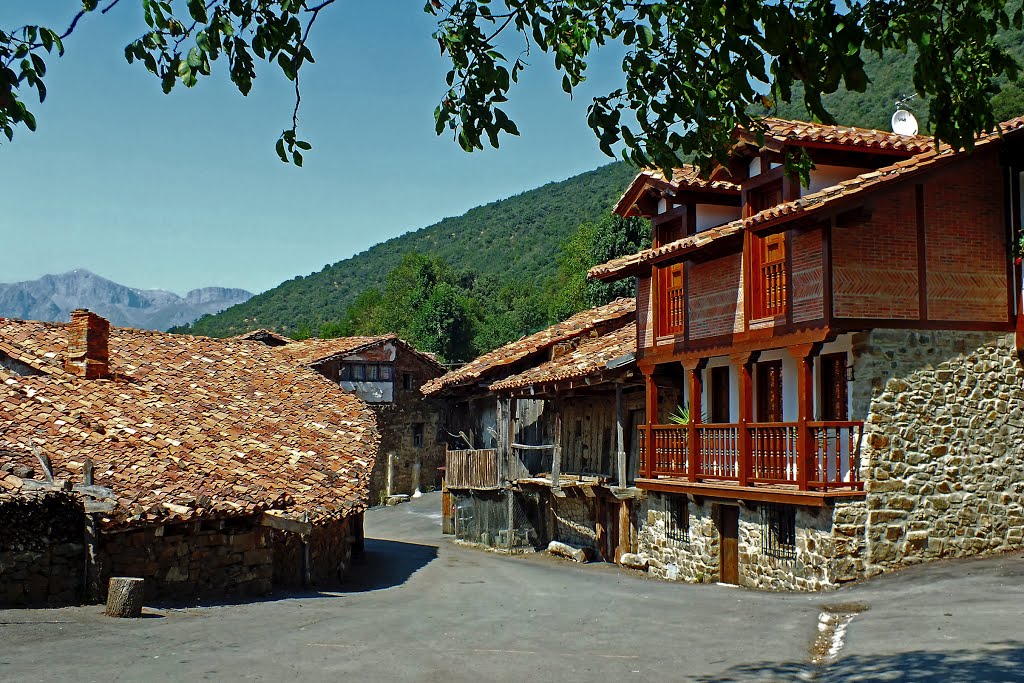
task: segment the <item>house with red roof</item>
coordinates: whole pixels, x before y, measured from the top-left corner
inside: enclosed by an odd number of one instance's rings
[[[444,374],[446,369],[431,354],[420,351],[394,334],[318,339],[294,340],[266,330],[255,330],[237,338],[260,342],[271,347],[278,356],[315,371],[345,391],[359,397],[375,412],[380,438],[380,454],[370,475],[369,494],[372,505],[398,499],[438,485],[444,461],[444,436],[440,431],[443,420],[443,404],[420,394],[420,387]]]
[[[68,602],[103,597],[108,576],[143,577],[148,598],[184,599],[190,597],[262,594],[276,588],[339,581],[362,544],[362,513],[369,503],[368,486],[380,439],[373,410],[356,395],[344,392],[318,373],[279,356],[265,344],[111,327],[106,320],[88,310],[75,310],[69,325],[0,318],[0,604]]]
[[[606,281],[637,278],[637,363],[645,383],[644,419],[635,432],[640,444],[636,487],[646,492],[637,549],[657,576],[690,581],[718,581],[754,587],[820,589],[923,561],[1019,548],[1024,544],[1024,371],[1019,358],[1021,317],[1021,173],[1024,169],[1024,119],[1014,119],[977,138],[971,151],[943,148],[930,138],[848,127],[767,119],[762,130],[738,130],[728,159],[705,176],[688,166],[671,174],[641,171],[614,208],[619,215],[649,217],[653,235],[652,248],[596,266],[589,276]],[[798,159],[810,159],[809,184],[788,169]]]

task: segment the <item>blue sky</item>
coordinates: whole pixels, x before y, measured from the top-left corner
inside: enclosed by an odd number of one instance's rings
[[[287,124],[293,103],[290,84],[272,70],[263,68],[248,98],[236,92],[217,63],[212,77],[191,90],[179,86],[167,97],[144,68],[124,62],[122,47],[144,30],[139,0],[123,0],[108,15],[89,15],[66,42],[66,57],[49,62],[47,102],[34,107],[40,127],[35,134],[20,129],[13,142],[0,145],[4,243],[0,282],[12,282],[83,267],[130,286],[184,291],[206,285],[238,286],[257,292],[347,257],[385,239],[495,200],[608,163],[584,119],[591,96],[616,87],[617,62],[611,55],[597,56],[586,89],[571,102],[561,91],[549,57],[536,53],[507,110],[518,123],[522,138],[505,138],[500,149],[466,154],[447,136],[434,135],[432,112],[443,89],[446,67],[431,36],[435,20],[422,12],[423,0],[342,1],[320,16],[312,48],[318,63],[304,67],[301,136],[314,144],[301,169],[281,164],[272,146]],[[5,30],[28,21],[63,28],[79,4],[76,0],[6,0],[0,23]]]

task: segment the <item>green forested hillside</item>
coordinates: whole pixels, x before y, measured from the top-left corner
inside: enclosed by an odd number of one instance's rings
[[[614,163],[561,182],[554,183],[470,210],[465,214],[392,239],[307,276],[295,278],[219,314],[202,318],[191,325],[173,331],[224,337],[261,327],[292,333],[302,329],[318,331],[323,324],[343,319],[348,308],[362,291],[372,287],[381,288],[388,273],[397,266],[405,254],[416,253],[439,257],[456,269],[473,270],[479,276],[491,276],[504,280],[513,273],[516,279],[540,285],[556,273],[560,248],[584,222],[601,220],[635,174],[625,163]]]
[[[835,93],[822,97],[826,109],[842,124],[889,130],[891,117],[895,110],[895,102],[914,93],[913,70],[916,55],[913,49],[906,54],[892,49],[881,56],[870,52],[864,55],[866,69],[871,81],[864,93],[850,92],[842,88]],[[1004,120],[1024,114],[1024,92],[1019,81],[1012,83],[1004,81],[1000,84],[1001,90],[993,99],[997,120]],[[1024,67],[1024,30],[1000,31],[998,40]],[[802,91],[795,87],[791,103],[781,103],[776,114],[783,118],[805,120],[808,116],[802,104]],[[904,105],[913,113],[921,125],[921,134],[928,134],[928,101],[915,97]],[[1013,3],[1008,12],[1020,4]]]

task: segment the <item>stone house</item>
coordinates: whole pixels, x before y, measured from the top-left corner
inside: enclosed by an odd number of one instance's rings
[[[508,550],[545,548],[552,540],[587,549],[592,557],[613,561],[634,547],[636,499],[641,492],[631,486],[636,470],[636,430],[644,405],[643,383],[635,364],[635,307],[633,299],[623,299],[578,314],[561,323],[490,352],[426,385],[423,393],[449,401],[447,433],[460,436],[452,440],[447,454],[445,477],[445,528],[460,540]]]
[[[283,359],[262,344],[111,327],[106,320],[86,310],[76,310],[69,325],[0,318],[0,604],[64,603],[103,598],[108,576],[143,576],[148,598],[175,599],[256,595],[281,587],[337,582],[362,544],[362,513],[368,502],[367,487],[379,440],[373,411],[357,396],[340,392],[320,375]]]
[[[646,493],[637,546],[656,575],[690,581],[720,581],[764,588],[821,589],[927,560],[1024,547],[1024,371],[1021,364],[1021,267],[1014,259],[1021,236],[1021,172],[1024,168],[1024,118],[1002,123],[1000,134],[981,135],[970,153],[937,147],[930,138],[854,128],[769,119],[761,133],[737,130],[729,160],[705,177],[687,166],[669,178],[649,170],[639,174],[614,209],[619,215],[651,218],[653,247],[594,268],[589,275],[602,280],[637,278],[637,363],[645,379],[645,418],[639,429],[640,463],[635,485]],[[793,153],[811,156],[810,186],[785,173],[785,162]],[[690,424],[667,424],[668,413],[688,408]]]
[[[342,388],[364,400],[376,414],[380,440],[380,455],[371,474],[369,489],[371,504],[377,504],[397,495],[410,495],[424,488],[438,486],[440,479],[440,469],[444,463],[444,441],[438,435],[442,419],[440,402],[424,398],[419,389],[423,384],[444,374],[445,369],[432,355],[419,351],[393,334],[367,337],[350,337],[296,341],[265,330],[258,330],[241,336],[271,346],[279,356],[316,371]]]

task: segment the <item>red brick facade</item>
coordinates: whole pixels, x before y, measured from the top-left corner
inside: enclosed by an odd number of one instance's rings
[[[791,232],[788,240],[791,245],[792,279],[792,318],[794,322],[807,322],[821,319],[824,315],[823,282],[823,236],[821,227],[803,232]]]
[[[948,168],[929,177],[924,192],[925,203],[924,211],[927,276],[927,319],[937,321],[1002,321],[1007,319],[1007,259],[1002,203],[993,200],[1002,186],[1001,171],[996,153],[989,152],[952,168]]]
[[[650,348],[654,346],[653,317],[651,306],[651,277],[637,277],[637,296],[636,303],[638,344],[639,348]]]
[[[838,228],[832,234],[833,282],[833,311],[836,318],[876,318],[910,320],[919,319],[919,290],[915,187],[909,183],[877,196],[870,219]]]
[[[689,313],[688,317],[689,335],[692,340],[731,334],[735,329],[737,317],[742,325],[742,260],[740,254],[733,254],[702,263],[695,263],[690,266],[688,290]]]

